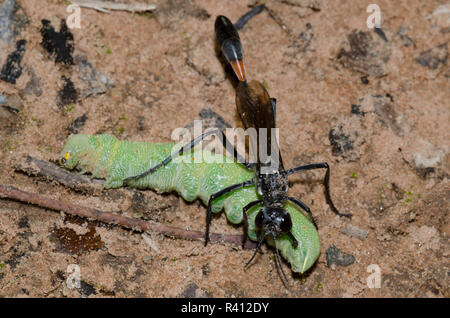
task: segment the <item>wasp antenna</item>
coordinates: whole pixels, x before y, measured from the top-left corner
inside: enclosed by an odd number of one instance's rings
[[[276,243],[276,239],[274,233],[271,233],[274,241],[274,244],[276,252],[277,264],[281,272],[284,279],[283,282],[287,287],[288,285],[288,281],[286,276],[282,268],[280,258],[278,249]]]
[[[259,241],[251,258],[247,263],[245,266],[245,267],[249,267],[247,266],[252,262],[258,251],[260,247],[266,236],[265,232],[262,237]]]

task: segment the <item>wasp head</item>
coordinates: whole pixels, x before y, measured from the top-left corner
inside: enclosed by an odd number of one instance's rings
[[[285,209],[279,207],[275,207],[263,207],[258,213],[255,219],[255,225],[259,228],[261,232],[267,234],[271,234],[275,237],[278,237],[279,235],[286,234],[289,236],[294,247],[297,247],[298,243],[294,236],[291,233],[292,226],[292,222],[291,218],[289,214]]]

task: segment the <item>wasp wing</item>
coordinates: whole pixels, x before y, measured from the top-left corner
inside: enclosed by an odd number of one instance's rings
[[[266,136],[266,153],[274,151],[278,152],[278,156],[269,156],[272,163],[278,159],[278,170],[283,169],[282,161],[276,136],[272,136],[273,128],[275,128],[275,99],[271,99],[265,87],[259,81],[251,81],[249,82],[240,82],[236,91],[236,104],[239,115],[246,129],[254,128],[256,133],[256,140],[251,140],[253,147],[257,145],[260,139],[259,137],[265,130]],[[260,147],[258,147],[257,156],[257,162],[261,164],[267,163],[267,161],[263,158]]]

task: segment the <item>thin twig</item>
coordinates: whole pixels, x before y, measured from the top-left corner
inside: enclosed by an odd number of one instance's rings
[[[107,13],[111,10],[137,12],[153,11],[156,9],[156,5],[152,4],[140,3],[134,3],[130,4],[124,3],[120,3],[108,1],[92,0],[71,0],[70,2],[79,6],[82,7],[93,9],[103,12]]]
[[[62,201],[49,198],[41,195],[20,190],[11,186],[0,185],[0,198],[4,198],[14,200],[39,206],[40,207],[63,212],[74,215],[107,223],[121,226],[138,231],[147,232],[156,232],[168,236],[181,239],[192,240],[202,240],[204,237],[204,232],[200,231],[195,231],[185,230],[175,227],[161,224],[153,223],[95,209],[81,206]],[[210,242],[227,243],[247,249],[253,249],[257,245],[247,239],[243,245],[244,236],[240,235],[229,235],[212,233],[210,236]]]

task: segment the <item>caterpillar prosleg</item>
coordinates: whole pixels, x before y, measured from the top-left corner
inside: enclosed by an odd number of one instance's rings
[[[139,174],[158,164],[170,154],[176,143],[157,143],[121,141],[110,135],[78,135],[70,136],[61,153],[61,164],[68,169],[77,169],[84,173],[91,173],[93,177],[106,179],[104,185],[106,189],[122,187],[125,178]],[[189,202],[199,199],[206,205],[211,195],[231,185],[254,178],[254,172],[235,162],[226,162],[225,157],[202,149],[200,156],[221,156],[214,163],[200,162],[193,162],[194,149],[175,158],[168,163],[152,173],[136,180],[129,180],[127,185],[140,189],[151,188],[160,192],[176,192]],[[281,235],[276,238],[276,244],[281,254],[290,264],[293,271],[302,273],[309,269],[315,262],[320,252],[320,241],[316,228],[307,217],[295,206],[287,201],[285,208],[292,220],[291,234],[298,240],[298,246],[294,247],[288,235]],[[259,200],[260,196],[254,186],[238,189],[215,200],[211,210],[216,213],[224,209],[228,220],[234,224],[239,224],[244,220],[243,209],[248,203]],[[248,228],[247,232],[250,239],[257,242],[258,236],[258,230],[255,224],[255,218],[261,206],[256,205],[247,211]],[[273,245],[273,241],[268,237],[269,244]]]

